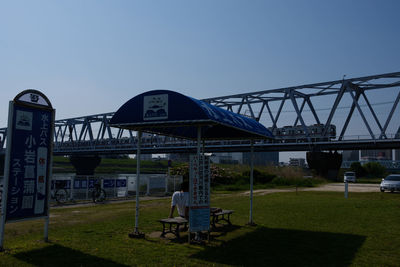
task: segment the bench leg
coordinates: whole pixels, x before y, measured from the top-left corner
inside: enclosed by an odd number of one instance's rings
[[[163,226],[163,228],[162,232],[161,237],[165,237],[166,232],[165,231],[165,224],[166,223],[162,222]]]
[[[179,241],[180,239],[180,229],[179,231],[180,224],[177,224],[176,227],[176,236]]]
[[[185,223],[184,226],[185,227],[181,230],[186,231],[188,230],[187,223]]]
[[[217,216],[216,215],[212,215],[212,227],[215,228],[216,228],[215,222],[216,224],[216,218]]]
[[[228,216],[228,220],[227,221],[229,225],[233,225],[232,224],[230,220],[230,216],[231,214],[229,212]]]

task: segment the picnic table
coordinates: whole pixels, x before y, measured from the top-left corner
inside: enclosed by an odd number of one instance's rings
[[[166,234],[171,233],[175,235],[179,240],[180,238],[180,226],[184,225],[184,229],[187,229],[188,220],[182,217],[176,217],[172,218],[167,218],[159,220],[159,222],[163,225],[163,229],[161,235],[161,237],[165,237]],[[216,228],[216,224],[221,222],[221,221],[225,222],[229,225],[233,225],[232,224],[230,220],[230,215],[235,211],[231,210],[224,210],[220,208],[212,207],[210,209],[210,223],[212,227],[212,228]]]
[[[230,215],[235,211],[231,210],[224,210],[220,208],[211,208],[210,210],[211,224],[213,228],[216,228],[216,223],[223,221],[227,223],[229,224],[227,225],[232,225],[231,221],[230,220]]]
[[[188,220],[182,217],[175,217],[173,218],[168,218],[159,220],[160,224],[161,222],[163,226],[162,234],[161,232],[161,237],[166,237],[164,236],[168,233],[171,233],[175,235],[179,240],[180,238],[180,226],[184,224],[184,228],[187,229],[187,226]]]

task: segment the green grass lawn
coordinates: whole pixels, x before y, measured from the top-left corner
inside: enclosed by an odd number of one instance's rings
[[[256,195],[254,201],[254,220],[258,226],[246,226],[249,214],[249,197],[241,194],[212,194],[212,206],[236,210],[232,217],[233,227],[219,227],[218,231],[213,232],[211,243],[204,245],[188,245],[185,232],[181,241],[159,238],[161,227],[157,220],[168,215],[170,199],[141,201],[140,218],[140,230],[147,234],[145,239],[130,239],[127,234],[133,230],[134,222],[134,202],[129,202],[76,208],[51,208],[52,217],[49,232],[50,243],[41,242],[43,233],[43,221],[31,221],[7,224],[5,235],[5,252],[0,253],[0,266],[133,266],[137,265],[164,266],[206,266],[223,265],[246,266],[400,266],[400,194],[380,193],[351,193],[348,199],[344,199],[343,193],[327,192],[295,192],[264,195]]]

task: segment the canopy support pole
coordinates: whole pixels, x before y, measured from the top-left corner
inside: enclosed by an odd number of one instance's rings
[[[135,225],[134,232],[129,234],[129,237],[134,238],[144,238],[144,233],[140,233],[139,230],[138,226],[139,222],[139,208],[140,180],[140,172],[141,146],[142,132],[139,130],[137,133],[137,140],[138,138],[137,149],[136,159],[137,163],[136,178],[136,199],[135,220]]]
[[[253,220],[253,191],[254,175],[253,177],[254,169],[254,141],[255,140],[251,139],[251,143],[250,160],[250,213],[248,225],[255,226],[257,226],[256,225]]]
[[[201,126],[198,126],[197,129],[197,159],[198,157],[197,164],[197,168],[200,172],[200,167],[201,149]],[[191,236],[190,223],[191,217],[189,212],[189,229],[188,233],[189,233],[188,238],[188,242],[190,245],[191,241]],[[190,184],[190,189],[192,186],[192,184]]]

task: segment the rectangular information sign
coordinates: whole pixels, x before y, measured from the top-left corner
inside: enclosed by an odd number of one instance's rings
[[[114,188],[115,186],[115,179],[104,179],[103,182],[103,188]]]
[[[210,226],[210,164],[209,157],[201,156],[200,158],[196,155],[190,155],[190,168],[189,172],[190,184],[190,202],[189,225],[190,232],[203,231],[209,230]]]
[[[126,178],[124,179],[117,179],[116,182],[116,187],[118,188],[122,187],[124,187],[122,188],[127,187],[127,180]]]
[[[8,171],[5,175],[8,193],[7,193],[5,221],[12,221],[30,218],[48,216],[48,193],[52,152],[52,130],[54,111],[51,109],[36,108],[36,107],[15,102],[11,102],[10,114],[9,119],[11,119],[11,127],[10,131],[11,139],[7,139],[8,153]]]

